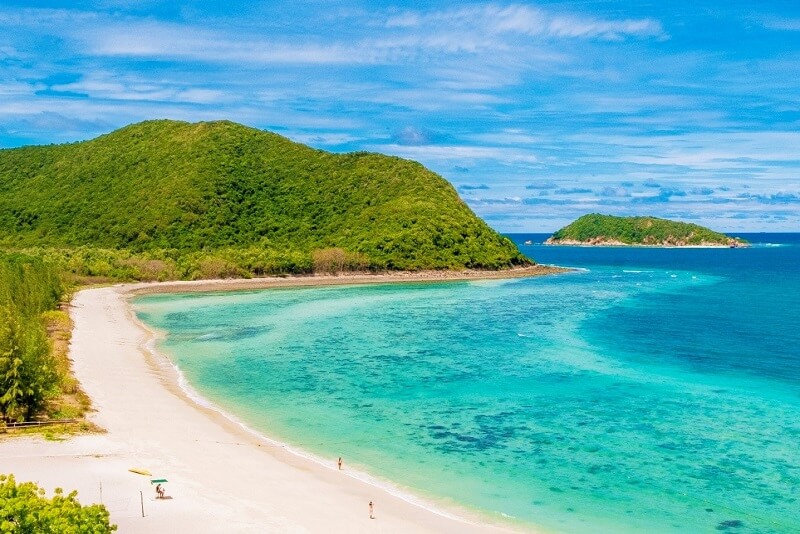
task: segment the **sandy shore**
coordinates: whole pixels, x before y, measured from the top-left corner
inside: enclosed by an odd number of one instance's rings
[[[267,288],[336,285],[349,285],[391,283],[425,283],[449,281],[524,278],[567,272],[573,269],[544,265],[536,265],[501,271],[470,270],[464,271],[433,271],[393,272],[376,274],[346,273],[334,275],[316,275],[254,278],[247,279],[206,280],[135,284],[128,287],[132,294],[141,294],[165,292],[179,292],[260,289]]]
[[[104,434],[79,436],[60,443],[37,438],[6,439],[0,442],[0,472],[13,472],[18,480],[34,480],[51,492],[56,487],[78,490],[82,503],[103,502],[121,532],[502,532],[508,529],[487,524],[461,510],[435,511],[360,480],[357,473],[336,470],[334,457],[328,466],[294,454],[282,445],[259,438],[215,411],[194,402],[178,385],[177,374],[168,360],[145,349],[152,336],[137,323],[126,302],[130,294],[143,292],[284,287],[321,284],[438,280],[442,277],[410,275],[317,277],[124,285],[79,291],[72,303],[74,330],[70,349],[76,375],[95,405],[92,420],[108,431]],[[155,477],[168,478],[167,499],[157,500],[148,477],[128,472],[133,467],[149,469]],[[368,502],[375,502],[375,519],[369,519]],[[486,278],[490,276],[469,275],[449,277],[457,279]],[[524,277],[551,271],[519,274]]]

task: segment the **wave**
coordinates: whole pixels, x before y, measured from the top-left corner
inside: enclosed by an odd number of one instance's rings
[[[571,270],[567,273],[563,273],[565,274],[569,274],[571,272],[578,272],[587,273],[592,271],[589,268],[573,266],[563,266]]]
[[[750,244],[750,248],[779,248],[792,247],[796,245],[789,243],[762,242],[761,242],[754,242]]]

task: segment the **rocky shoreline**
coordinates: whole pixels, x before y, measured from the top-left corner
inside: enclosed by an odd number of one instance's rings
[[[642,247],[665,248],[745,248],[750,245],[732,238],[723,243],[717,242],[703,242],[691,244],[684,240],[671,238],[658,242],[627,243],[614,239],[599,236],[584,241],[569,239],[558,239],[548,238],[544,243],[545,245],[564,246],[594,246],[617,247]]]

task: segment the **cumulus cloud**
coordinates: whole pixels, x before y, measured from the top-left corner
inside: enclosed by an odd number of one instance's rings
[[[780,192],[772,194],[758,194],[742,193],[736,196],[737,198],[745,200],[753,200],[763,204],[791,204],[800,203],[800,194],[783,192]]]
[[[516,197],[507,197],[505,198],[485,198],[475,199],[476,204],[481,205],[517,205],[521,203],[521,199]]]
[[[524,187],[528,190],[556,189],[558,186],[553,180],[549,180],[545,181],[530,183]]]
[[[709,187],[695,187],[690,190],[690,193],[694,195],[699,195],[706,196],[713,195],[714,193],[714,189]]]
[[[413,126],[406,126],[393,135],[393,140],[400,145],[411,146],[418,146],[430,144],[434,137],[433,132],[422,128],[417,128]]]
[[[109,123],[102,119],[90,120],[92,119],[83,119],[51,111],[39,111],[41,112],[26,114],[19,114],[5,120],[8,126],[21,133],[39,130],[49,130],[68,135],[73,135],[83,132],[101,132],[110,128]]]
[[[633,197],[632,200],[635,203],[665,203],[670,201],[674,197],[684,197],[688,194],[683,190],[671,188],[662,188],[657,195],[643,196]]]
[[[600,190],[597,194],[601,197],[630,197],[630,192],[626,188],[622,187],[613,187],[607,186]]]
[[[152,0],[99,0],[58,9],[0,6],[0,62],[4,67],[0,88],[0,121],[4,146],[85,139],[142,119],[162,117],[193,121],[223,118],[278,132],[292,139],[339,151],[370,150],[415,159],[451,181],[468,182],[457,188],[478,213],[546,225],[608,205],[616,211],[639,210],[662,216],[678,213],[725,219],[738,211],[772,229],[781,216],[788,231],[800,224],[796,185],[800,164],[800,134],[795,126],[800,108],[800,53],[787,32],[800,28],[796,15],[748,20],[748,39],[727,38],[723,55],[705,48],[711,43],[681,40],[666,48],[655,43],[685,23],[702,30],[715,27],[708,13],[631,9],[600,2],[577,4],[487,2],[407,9],[344,1],[334,10],[319,10],[315,3],[299,3],[290,10],[268,2],[180,10]],[[748,46],[757,39],[764,44],[756,58]],[[733,5],[719,7],[722,14],[741,11]],[[480,200],[483,185],[490,189],[492,198]]]
[[[569,195],[580,194],[589,194],[593,192],[592,189],[586,188],[560,188],[555,191],[555,194]]]
[[[572,204],[573,201],[565,199],[544,198],[538,197],[530,197],[522,199],[522,203],[526,205],[556,205],[560,206]]]
[[[473,184],[464,184],[460,185],[456,188],[460,191],[467,191],[484,190],[488,190],[491,188],[485,184],[471,185]]]

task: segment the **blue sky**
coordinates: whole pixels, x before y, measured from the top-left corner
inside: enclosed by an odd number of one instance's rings
[[[513,3],[308,1],[292,2],[180,2],[108,0],[60,2],[20,2],[5,0],[0,5],[0,147],[84,140],[144,119],[169,118],[191,121],[225,119],[276,132],[314,147],[337,152],[369,150],[418,160],[450,181],[473,210],[501,232],[552,231],[585,213],[647,214],[695,222],[726,231],[800,231],[800,3],[794,2],[696,0],[692,2],[606,1]]]

